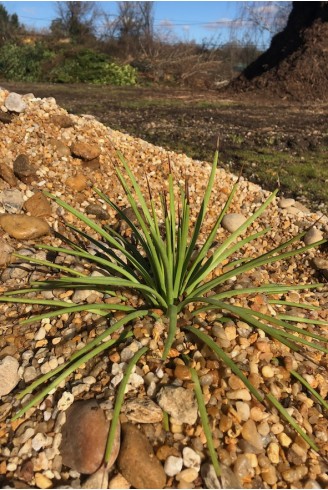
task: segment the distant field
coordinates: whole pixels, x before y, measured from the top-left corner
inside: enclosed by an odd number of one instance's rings
[[[216,138],[220,134],[221,148],[221,165],[237,174],[243,165],[243,173],[248,179],[260,184],[265,188],[272,189],[280,182],[282,193],[286,196],[295,197],[314,209],[328,213],[328,105],[307,106],[291,103],[280,99],[263,100],[246,97],[225,98],[223,94],[212,91],[204,92],[166,88],[141,88],[135,87],[121,88],[80,85],[58,85],[14,83],[0,83],[0,85],[21,93],[33,92],[38,97],[55,97],[58,103],[70,112],[78,114],[93,114],[103,123],[113,128],[144,139],[150,142],[179,152],[183,152],[196,159],[211,161]]]

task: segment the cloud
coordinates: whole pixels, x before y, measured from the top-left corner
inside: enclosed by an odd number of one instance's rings
[[[168,29],[172,29],[174,28],[174,24],[169,20],[168,19],[164,19],[159,22],[159,26],[162,28]]]

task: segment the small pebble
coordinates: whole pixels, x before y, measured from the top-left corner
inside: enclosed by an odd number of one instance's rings
[[[44,475],[41,473],[36,473],[35,476],[35,483],[38,488],[43,489],[47,489],[52,487],[52,481]]]
[[[279,446],[277,443],[273,442],[271,443],[270,443],[267,449],[267,454],[270,461],[274,464],[278,464],[280,460],[279,451]]]
[[[191,448],[189,447],[184,447],[182,452],[183,456],[183,463],[185,467],[189,468],[193,468],[199,471],[201,460],[201,458],[199,454]]]
[[[190,483],[196,480],[198,476],[199,472],[193,468],[188,468],[184,470],[183,470],[175,476],[176,480],[179,481],[183,480],[184,481],[188,483]]]
[[[167,476],[174,476],[181,472],[181,471],[183,464],[183,460],[181,457],[169,456],[166,460],[164,466],[164,470]]]

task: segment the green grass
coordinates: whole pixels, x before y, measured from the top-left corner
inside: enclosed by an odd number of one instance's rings
[[[246,178],[248,178],[259,183],[265,182],[265,187],[271,189],[275,188],[279,182],[282,191],[291,197],[296,197],[304,196],[306,200],[312,202],[317,205],[322,203],[326,206],[321,210],[328,210],[328,167],[327,160],[328,148],[322,148],[318,151],[305,153],[302,157],[285,152],[279,152],[269,148],[260,148],[255,150],[235,149],[231,150],[226,154],[226,158],[234,159],[243,164],[243,172]],[[238,163],[235,167],[239,167]]]

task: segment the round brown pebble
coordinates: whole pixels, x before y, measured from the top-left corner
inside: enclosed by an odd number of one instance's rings
[[[163,467],[154,453],[153,449],[145,435],[132,424],[128,423],[122,425],[122,430],[123,436],[120,453],[118,459],[118,466],[121,473],[129,482],[133,487],[138,489],[145,488],[150,488],[163,489],[166,483],[166,476]]]

